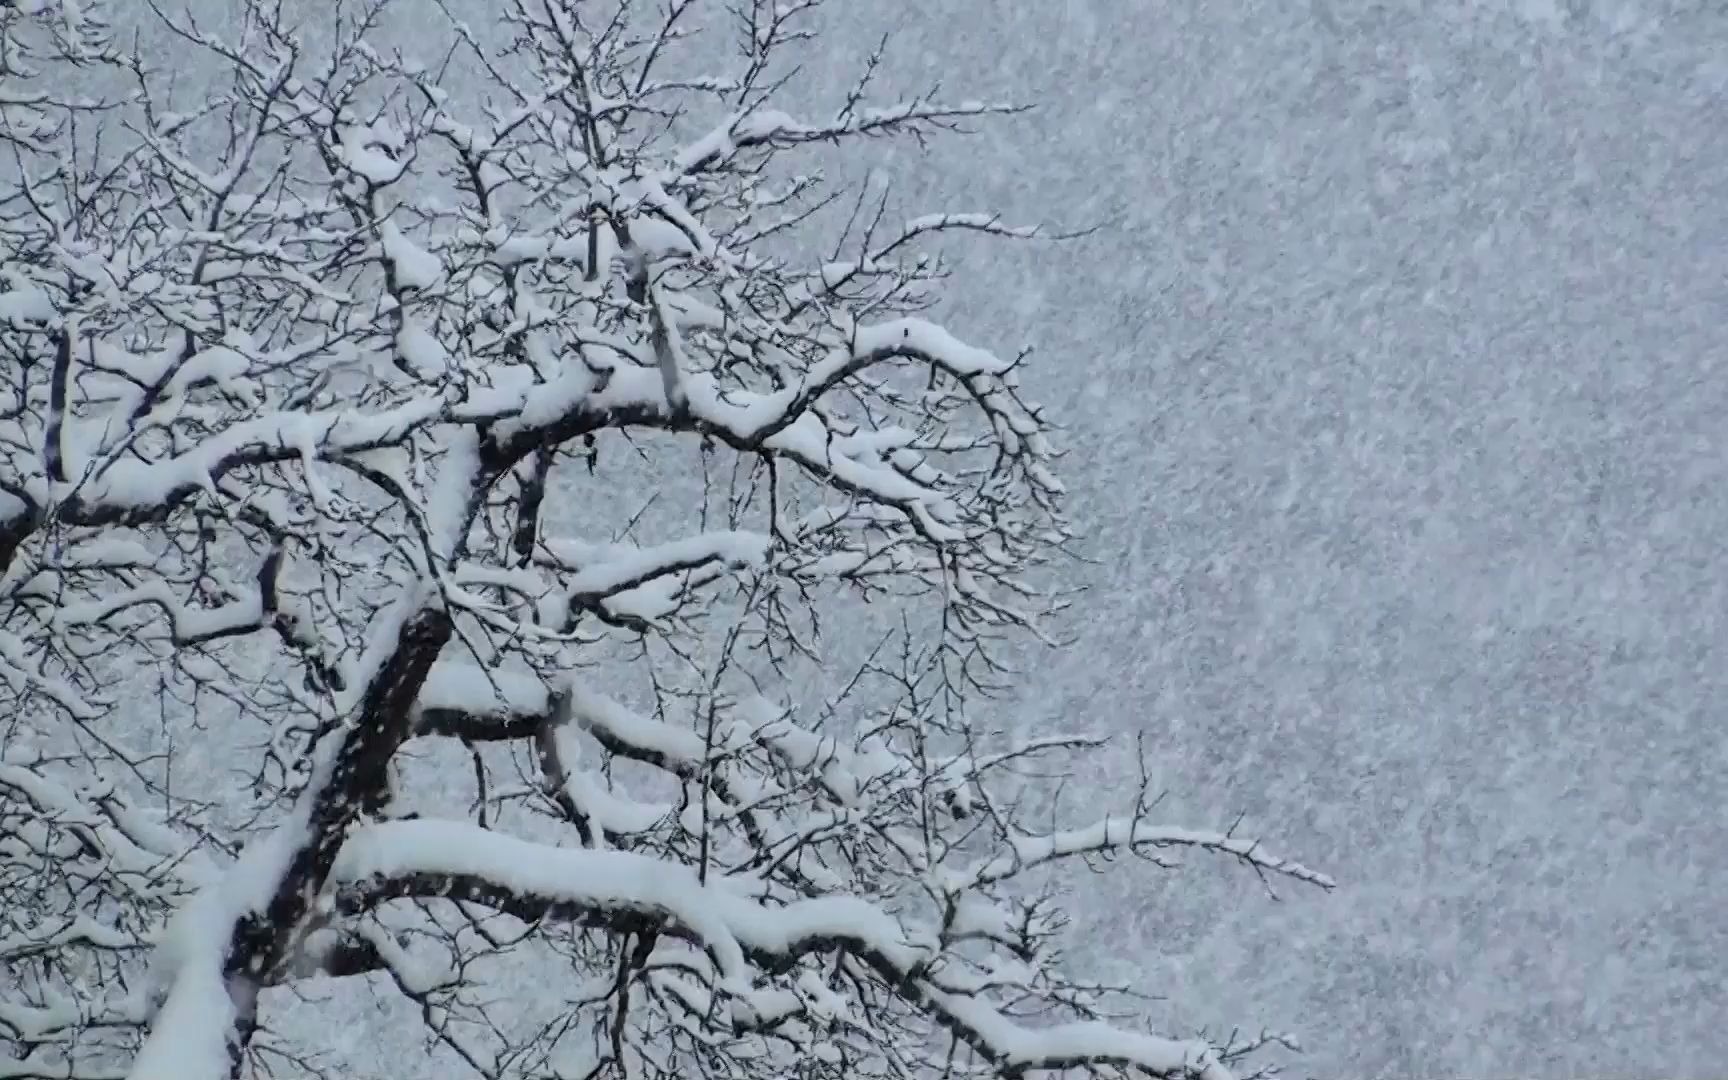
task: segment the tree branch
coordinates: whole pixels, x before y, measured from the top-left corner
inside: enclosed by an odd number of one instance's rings
[[[930,951],[907,942],[899,923],[874,906],[853,898],[828,897],[768,907],[729,891],[702,885],[691,868],[627,853],[552,849],[461,823],[422,821],[372,825],[352,836],[336,869],[341,910],[360,913],[394,897],[443,897],[480,903],[524,920],[554,919],[623,934],[649,931],[690,941],[708,953],[727,992],[748,997],[751,983],[750,965],[777,971],[809,955],[840,951],[864,961],[896,994],[925,1010],[990,1063],[1007,1072],[1122,1064],[1153,1076],[1227,1080],[1229,1074],[1208,1043],[1185,1043],[1124,1031],[1102,1023],[1079,1023],[1038,1030],[1023,1028],[982,998],[952,989],[930,973]]]

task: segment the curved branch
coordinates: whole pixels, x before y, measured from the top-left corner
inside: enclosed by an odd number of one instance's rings
[[[721,976],[721,989],[746,996],[757,973],[784,969],[807,955],[839,951],[863,961],[905,1002],[926,1013],[1004,1073],[1109,1065],[1127,1066],[1152,1076],[1229,1080],[1229,1073],[1208,1043],[1170,1040],[1088,1021],[1035,1030],[1017,1024],[984,999],[948,987],[932,970],[930,949],[910,943],[898,922],[871,903],[852,897],[824,897],[770,906],[700,881],[692,868],[637,854],[551,848],[464,823],[420,820],[372,824],[352,834],[333,870],[341,909],[359,913],[391,898],[444,897],[483,904],[526,920],[555,919],[620,933],[655,932],[692,941],[707,953]]]

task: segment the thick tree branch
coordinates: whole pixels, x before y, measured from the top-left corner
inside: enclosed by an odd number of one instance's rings
[[[1222,1080],[1229,1076],[1209,1044],[1179,1042],[1125,1031],[1102,1023],[1081,1023],[1033,1032],[1018,1025],[983,998],[948,986],[930,971],[931,952],[908,943],[898,923],[870,904],[850,898],[823,898],[771,907],[700,884],[691,868],[624,853],[550,849],[454,822],[415,821],[378,824],[354,836],[337,869],[342,910],[361,913],[389,899],[439,897],[477,902],[524,920],[554,919],[623,934],[650,931],[687,940],[706,951],[729,992],[749,996],[751,966],[768,971],[783,970],[808,955],[841,952],[865,962],[893,992],[928,1012],[987,1061],[1006,1072],[1122,1065],[1151,1076]]]

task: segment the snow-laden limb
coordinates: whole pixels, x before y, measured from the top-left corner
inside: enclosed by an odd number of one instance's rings
[[[976,867],[967,874],[968,884],[974,886],[999,881],[1057,859],[1122,850],[1154,852],[1163,848],[1194,847],[1235,857],[1263,872],[1285,876],[1327,889],[1336,887],[1331,877],[1264,850],[1258,841],[1222,833],[1156,825],[1133,817],[1107,816],[1088,826],[1049,834],[1013,836],[1009,841],[1009,851]]]
[[[230,1070],[230,1034],[236,1027],[237,1013],[221,975],[221,953],[209,949],[204,955],[189,955],[166,997],[153,1016],[150,1035],[144,1040],[126,1073],[126,1080],[178,1080],[189,1077],[221,1077]],[[230,924],[217,923],[213,931],[218,932],[232,928]]]
[[[373,825],[350,837],[332,875],[337,884],[350,886],[343,903],[360,908],[393,897],[434,896],[474,900],[529,920],[553,918],[589,925],[688,936],[713,962],[722,992],[749,998],[753,979],[748,960],[780,964],[811,953],[836,949],[863,959],[898,993],[935,1013],[946,1027],[1004,1073],[1119,1064],[1152,1076],[1194,1075],[1200,1080],[1230,1080],[1211,1045],[1136,1034],[1095,1020],[1035,1029],[1022,1026],[980,997],[945,988],[929,949],[912,943],[900,923],[876,906],[856,897],[802,898],[771,907],[728,890],[704,884],[689,867],[630,853],[550,849],[459,822],[418,820]]]
[[[430,735],[445,735],[473,742],[528,738],[551,714],[551,694],[539,678],[517,673],[486,670],[470,662],[444,660],[433,666],[422,686],[416,702],[416,733]]]
[[[971,997],[953,996],[934,989],[926,991],[932,1002],[967,1026],[981,1043],[991,1048],[991,1061],[1000,1072],[1015,1076],[1030,1070],[1060,1071],[1076,1067],[1121,1066],[1149,1076],[1191,1076],[1198,1080],[1230,1080],[1231,1075],[1212,1046],[1202,1041],[1179,1041],[1123,1030],[1097,1021],[1082,1021],[1031,1030],[1008,1021],[1000,1012]]]
[[[857,946],[909,973],[919,967],[921,951],[903,940],[902,930],[890,916],[857,897],[824,897],[797,901],[771,909],[740,895],[701,884],[693,868],[634,853],[551,849],[460,822],[417,820],[374,824],[350,836],[332,872],[333,884],[353,884],[367,897],[434,894],[472,899],[537,917],[561,909],[581,918],[650,922],[693,938],[711,958],[723,985],[737,993],[748,992],[751,974],[746,955],[793,956],[841,941]]]
[[[674,154],[673,165],[679,172],[694,173],[717,170],[730,165],[741,152],[762,148],[776,149],[817,142],[832,142],[851,137],[938,129],[983,116],[1011,114],[1021,110],[1012,104],[967,102],[949,104],[917,99],[890,106],[851,110],[828,122],[805,122],[777,109],[759,108],[738,112]]]
[[[167,926],[153,960],[151,975],[156,1001],[150,1017],[149,1032],[130,1065],[126,1080],[179,1080],[227,1076],[244,1048],[236,1041],[255,1022],[256,990],[231,977],[231,942],[242,919],[267,907],[273,889],[285,873],[306,828],[304,806],[272,833],[248,846],[242,857],[181,906]]]
[[[186,645],[256,630],[263,621],[266,608],[263,596],[255,592],[213,608],[194,609],[183,604],[172,594],[166,582],[155,580],[135,589],[116,593],[100,600],[62,607],[56,617],[63,627],[99,622],[125,609],[141,605],[155,605],[166,613],[172,629],[173,640],[178,644]]]
[[[181,503],[214,487],[216,480],[245,467],[333,457],[394,445],[443,416],[446,404],[438,395],[425,395],[393,408],[369,415],[349,408],[266,414],[234,423],[220,434],[200,441],[195,448],[151,461],[120,457],[81,463],[72,471],[87,477],[80,486],[61,495],[44,475],[25,477],[22,490],[35,506],[52,506],[56,519],[78,525],[131,524],[164,517]],[[505,413],[521,410],[517,401],[495,411]]]
[[[1019,917],[992,901],[996,887],[1022,872],[1067,856],[1188,844],[1244,859],[1263,871],[1330,888],[1330,880],[1240,838],[1164,826],[1132,815],[1041,837],[1010,828],[1001,836],[1002,854],[978,864],[929,867],[940,898],[922,925],[891,918],[823,926],[823,933],[799,937],[800,912],[822,879],[789,874],[780,887],[749,874],[705,885],[685,866],[608,851],[555,851],[448,822],[398,822],[367,833],[364,846],[343,854],[341,874],[365,879],[343,891],[343,905],[352,908],[409,896],[461,897],[530,921],[554,918],[586,926],[684,936],[711,955],[722,992],[736,996],[740,962],[775,971],[793,952],[837,949],[867,962],[883,981],[994,1065],[1009,1072],[1114,1065],[1154,1075],[1229,1076],[1219,1049],[1202,1042],[1165,1039],[1091,1019],[1035,1030],[1007,1020],[978,981],[949,966],[982,941],[1022,958],[1037,957],[1048,934],[1041,916]],[[783,713],[748,701],[722,724],[733,761],[710,780],[725,800],[753,786],[758,796],[776,786],[742,775],[745,744],[759,746],[770,761],[809,776],[824,797],[852,807],[864,822],[910,793],[953,807],[932,775],[882,744],[851,748],[802,729]],[[704,743],[690,731],[649,718],[578,684],[553,692],[520,684],[491,702],[494,709],[519,709],[540,723],[558,723],[561,715],[596,740],[603,751],[687,777],[699,776]],[[987,754],[959,755],[947,763],[961,786],[976,784],[998,763],[1097,745],[1094,739],[1058,737]],[[776,850],[791,835],[745,823],[740,814],[740,831],[752,842]],[[663,811],[614,832],[629,844],[664,817]],[[776,937],[760,937],[764,908],[751,895],[778,898],[770,909]]]
[[[189,64],[225,72],[209,94],[110,51],[92,5],[0,5],[0,141],[18,166],[0,183],[0,669],[0,1078],[214,1080],[318,1069],[317,1025],[281,1032],[271,1021],[308,978],[400,995],[427,1030],[428,1070],[495,1080],[782,1076],[810,1080],[1061,1072],[1221,1079],[1248,1047],[1150,1033],[1120,993],[1064,968],[1056,881],[1070,860],[1128,851],[1160,871],[1183,846],[1326,889],[1330,880],[1236,835],[1182,829],[1149,817],[1156,791],[1078,821],[1042,796],[1101,740],[1086,735],[994,731],[990,700],[1017,676],[1004,659],[1016,635],[1040,637],[1068,600],[1040,583],[1071,537],[1050,420],[1020,386],[1029,351],[996,352],[988,326],[959,335],[927,318],[947,269],[932,245],[954,234],[1025,242],[1036,232],[978,212],[899,215],[886,195],[860,199],[835,236],[821,212],[836,194],[795,158],[810,145],[931,136],[1012,107],[877,94],[880,49],[832,116],[787,99],[785,77],[814,0],[748,0],[725,13],[727,49],[685,50],[699,4],[619,5],[612,20],[573,0],[505,0],[501,53],[455,25],[430,68],[366,38],[380,12],[335,20],[313,59],[273,3],[246,0],[233,37],[155,8]],[[68,98],[64,66],[76,60],[126,84],[101,102]],[[472,100],[439,83],[448,59],[486,84]],[[692,53],[734,58],[722,71],[670,71]]]

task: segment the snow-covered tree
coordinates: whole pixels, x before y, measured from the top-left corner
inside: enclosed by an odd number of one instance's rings
[[[890,220],[886,197],[826,186],[814,154],[939,133],[1010,108],[922,96],[872,104],[878,54],[833,109],[782,109],[809,2],[749,2],[708,22],[693,1],[508,0],[494,47],[452,21],[448,47],[417,63],[379,43],[383,4],[336,6],[316,42],[257,0],[227,34],[160,12],[174,49],[148,58],[122,51],[87,5],[12,0],[0,9],[0,560],[0,1078],[181,1080],[362,1074],[347,1023],[383,1054],[424,1048],[424,1066],[390,1059],[380,1074],[539,1078],[899,1077],[1047,1072],[1220,1078],[1264,1042],[1144,1033],[1118,991],[1064,970],[1061,869],[1128,852],[1162,863],[1191,847],[1324,887],[1327,879],[1237,836],[1161,825],[1149,790],[1068,819],[1052,780],[1102,743],[1084,730],[1014,733],[991,721],[992,698],[1014,678],[1004,649],[1063,606],[1044,567],[1070,537],[1045,416],[1020,393],[1019,366],[923,319],[946,268],[930,245],[951,232],[1032,236],[978,212]],[[423,1042],[375,1025],[387,993],[420,1019]]]

